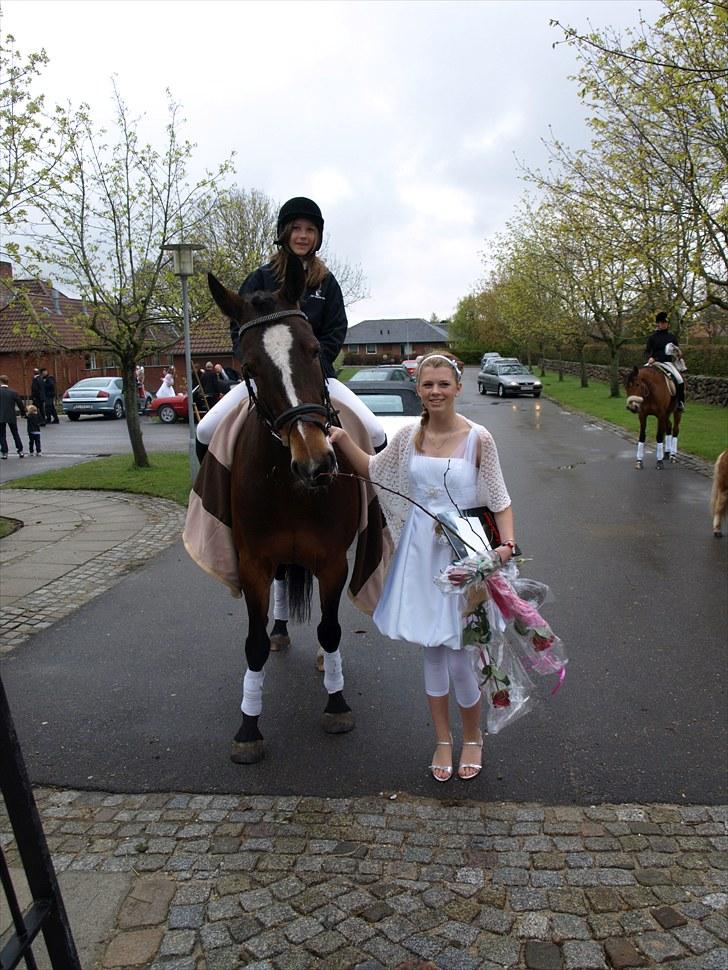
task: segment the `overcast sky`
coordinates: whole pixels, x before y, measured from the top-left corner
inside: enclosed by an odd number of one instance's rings
[[[561,36],[548,22],[553,18],[577,26],[637,26],[640,14],[653,21],[662,7],[654,0],[492,0],[488,2],[304,2],[243,2],[211,0],[1,0],[3,33],[12,33],[25,53],[43,46],[51,59],[41,86],[49,101],[89,102],[98,121],[109,121],[112,74],[133,113],[145,113],[144,134],[152,140],[166,122],[166,87],[184,107],[187,136],[197,144],[196,161],[199,172],[236,152],[236,184],[261,190],[278,202],[295,195],[311,195],[323,209],[330,248],[341,258],[362,266],[371,296],[349,308],[350,325],[366,318],[451,316],[459,299],[471,292],[484,272],[480,256],[486,239],[504,227],[524,189],[516,158],[534,167],[544,163],[542,140],[550,129],[572,147],[586,143],[587,135],[574,81],[575,59],[569,47],[552,45]]]

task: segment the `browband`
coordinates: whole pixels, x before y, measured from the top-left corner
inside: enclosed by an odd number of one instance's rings
[[[293,316],[299,316],[308,322],[308,318],[303,311],[294,309],[282,310],[261,316],[240,326],[238,330],[238,340],[246,332],[254,327],[277,320]]]

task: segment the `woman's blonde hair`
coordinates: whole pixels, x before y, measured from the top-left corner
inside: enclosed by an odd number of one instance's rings
[[[416,385],[419,385],[421,371],[426,367],[437,367],[448,366],[453,370],[457,385],[460,386],[462,382],[462,377],[461,372],[456,363],[452,358],[447,355],[439,353],[431,353],[418,358],[415,379]],[[429,421],[429,413],[423,403],[422,408],[422,413],[419,426],[414,438],[414,443],[417,450],[421,450],[424,439],[425,430]]]
[[[282,284],[285,280],[287,261],[293,256],[288,248],[294,221],[286,224],[279,238],[279,247],[271,259],[271,263],[277,280]],[[314,252],[305,258],[305,263],[307,272],[306,281],[307,289],[316,289],[329,272],[328,268],[321,258]],[[314,248],[318,248],[321,242],[321,236],[316,228],[317,238]]]

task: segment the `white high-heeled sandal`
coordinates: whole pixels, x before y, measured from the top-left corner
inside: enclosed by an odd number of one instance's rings
[[[458,776],[461,780],[468,781],[474,779],[482,771],[482,750],[484,742],[482,732],[479,741],[463,741],[463,749],[468,746],[478,747],[481,751],[481,764],[475,763],[460,762],[458,768]],[[464,775],[461,773],[463,769],[474,769],[473,774]]]
[[[433,763],[430,765],[430,769],[433,779],[442,783],[449,781],[453,774],[452,757],[450,765],[438,765]],[[452,736],[449,741],[437,741],[435,746],[449,746],[452,750]],[[439,777],[434,773],[437,771],[445,774],[445,777]]]

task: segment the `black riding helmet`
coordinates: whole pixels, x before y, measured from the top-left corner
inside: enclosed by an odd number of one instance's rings
[[[313,200],[305,197],[295,197],[284,203],[279,212],[277,223],[277,240],[280,244],[282,234],[286,226],[297,218],[304,218],[309,220],[317,227],[319,234],[319,241],[315,251],[320,248],[323,236],[324,220],[319,207]]]

